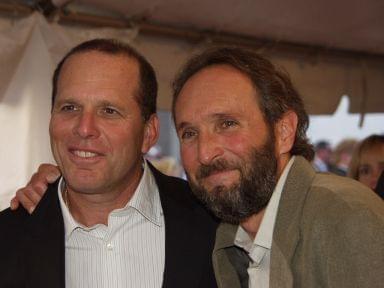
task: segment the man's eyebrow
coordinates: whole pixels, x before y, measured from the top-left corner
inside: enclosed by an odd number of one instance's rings
[[[176,130],[177,132],[185,128],[186,127],[192,125],[188,122],[185,121],[180,123],[176,126]]]
[[[55,105],[60,105],[64,103],[72,104],[76,104],[77,102],[74,98],[70,97],[63,99],[61,97],[58,99],[56,98],[54,102]]]
[[[217,112],[219,113],[214,113],[208,116],[207,118],[210,120],[218,120],[230,118],[236,118],[241,117],[241,115],[237,113],[223,112]],[[176,130],[178,131],[184,129],[184,128],[189,126],[193,126],[190,122],[186,121],[183,121],[176,126]]]
[[[215,113],[210,116],[210,118],[215,119],[219,119],[232,118],[240,116],[233,113],[225,112],[221,113]]]
[[[99,102],[98,105],[99,106],[111,106],[115,107],[120,106],[116,103],[112,103],[111,101],[105,100],[103,100]]]

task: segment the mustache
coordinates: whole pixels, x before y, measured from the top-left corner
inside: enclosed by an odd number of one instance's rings
[[[227,160],[223,159],[219,159],[208,165],[204,164],[202,164],[198,169],[196,175],[196,180],[200,180],[211,175],[213,173],[225,171],[227,170],[238,169],[238,166],[234,164],[229,163]]]

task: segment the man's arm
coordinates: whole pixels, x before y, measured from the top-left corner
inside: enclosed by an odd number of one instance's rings
[[[41,164],[38,170],[31,178],[31,179],[27,185],[17,191],[15,197],[11,201],[10,206],[12,210],[16,210],[20,204],[31,214],[32,213],[46,191],[48,184],[55,182],[60,175],[59,169],[55,166],[51,164]]]

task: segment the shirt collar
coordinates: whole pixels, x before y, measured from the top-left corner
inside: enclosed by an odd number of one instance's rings
[[[162,226],[162,210],[158,188],[154,177],[146,161],[144,161],[144,170],[143,175],[137,188],[135,192],[130,200],[124,208],[114,210],[111,214],[117,215],[122,214],[130,208],[133,208],[139,212],[145,218],[158,226]]]
[[[144,171],[140,181],[132,197],[125,207],[113,210],[108,217],[114,216],[119,217],[126,216],[131,208],[133,208],[149,221],[158,226],[163,226],[162,210],[159,192],[155,179],[146,161],[144,161],[143,167]],[[58,187],[58,195],[64,221],[65,233],[66,239],[69,239],[74,230],[79,228],[90,231],[102,224],[98,224],[92,227],[86,227],[75,220],[71,214],[63,199],[62,193],[65,189],[65,180],[61,177]]]
[[[83,226],[76,221],[72,216],[67,206],[64,201],[62,194],[64,192],[65,188],[65,181],[63,177],[61,177],[59,182],[58,189],[58,196],[61,209],[63,216],[65,235],[65,239],[67,240],[75,229],[83,227]]]
[[[271,249],[272,243],[273,232],[278,209],[279,203],[281,196],[282,191],[286,181],[287,177],[296,156],[292,156],[283,171],[280,177],[274,190],[270,200],[267,206],[258,231],[254,240],[252,240],[243,228],[239,225],[235,238],[234,244],[246,250],[254,262],[260,262],[266,251]],[[260,247],[264,249],[255,249],[256,247]],[[264,251],[261,254],[260,251]]]

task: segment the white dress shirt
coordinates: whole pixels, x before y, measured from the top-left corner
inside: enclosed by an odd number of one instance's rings
[[[249,255],[252,260],[247,271],[249,276],[249,288],[269,288],[270,260],[270,256],[274,226],[282,191],[289,171],[294,161],[294,155],[284,169],[282,174],[279,179],[267,206],[258,231],[254,240],[252,240],[246,231],[240,226],[239,227],[236,234],[234,244],[239,247],[243,248]]]
[[[98,224],[92,227],[86,227],[80,224],[73,218],[63,200],[62,192],[66,185],[61,178],[58,190],[59,200],[63,214],[65,230],[65,276],[67,288],[125,288],[129,287],[134,288],[159,288],[162,284],[165,261],[165,227],[159,192],[154,177],[147,164],[145,162],[143,175],[137,188],[131,199],[124,208],[112,211],[108,218],[108,225]]]

